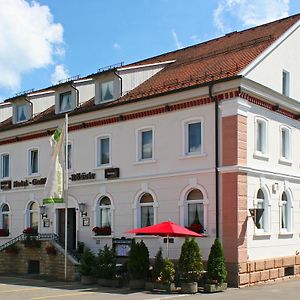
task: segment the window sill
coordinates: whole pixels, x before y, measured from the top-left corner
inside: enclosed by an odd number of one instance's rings
[[[93,235],[92,238],[95,239],[110,239],[114,237],[114,235]]]
[[[27,179],[32,178],[41,177],[40,173],[32,173],[34,174],[27,175],[26,178]]]
[[[269,160],[269,156],[266,155],[259,152],[255,152],[253,155],[253,157],[257,159],[262,160],[268,161]]]
[[[9,236],[0,236],[0,239],[11,239],[12,238],[10,234]]]
[[[282,157],[282,159],[281,157],[278,161],[279,164],[287,165],[288,166],[292,166],[292,161],[286,159]]]
[[[284,231],[280,231],[278,235],[279,239],[281,237],[285,237],[285,238],[289,237],[292,238],[293,237],[293,233],[292,232]]]
[[[113,167],[112,164],[104,164],[106,165],[102,165],[94,167],[93,170],[102,170],[108,168],[112,168]]]
[[[146,160],[140,160],[133,163],[133,165],[141,165],[146,164],[157,163],[157,161],[153,159],[147,159],[149,160],[144,159]]]
[[[197,158],[206,157],[207,155],[207,153],[194,153],[196,154],[188,153],[190,154],[186,154],[179,157],[179,159],[188,159]]]
[[[269,232],[257,232],[257,231],[253,234],[254,240],[255,238],[257,239],[262,238],[269,239],[271,237],[271,233]]]

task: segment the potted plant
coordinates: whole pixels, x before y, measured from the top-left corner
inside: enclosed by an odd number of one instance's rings
[[[16,254],[18,253],[20,249],[19,248],[16,244],[11,244],[13,245],[8,246],[5,250],[6,253],[11,254]]]
[[[173,262],[168,258],[166,258],[164,262],[160,277],[160,280],[163,285],[163,289],[167,290],[169,292],[175,291],[175,286],[174,282],[175,274],[175,270]]]
[[[97,226],[92,229],[92,230],[95,234],[97,236],[107,236],[111,235],[111,227],[109,226],[97,227]]]
[[[219,240],[215,239],[214,243],[211,248],[207,264],[207,277],[208,281],[204,286],[204,292],[208,292],[207,293],[223,291],[227,288],[227,284],[225,281],[227,276],[227,272],[225,264],[224,254],[222,246]]]
[[[103,249],[100,249],[97,258],[97,269],[96,274],[99,279],[98,280],[98,284],[105,286],[119,287],[121,286],[121,282],[116,277],[116,259],[114,254],[114,250],[107,245],[105,245]]]
[[[50,255],[55,255],[57,254],[57,250],[56,249],[53,245],[49,244],[45,247],[45,249],[47,254]]]
[[[84,284],[92,284],[95,282],[94,275],[95,277],[96,262],[96,258],[94,254],[89,248],[85,248],[85,249],[80,260],[79,271],[81,275],[81,283]]]
[[[149,253],[147,248],[143,241],[143,240],[138,243],[133,240],[133,241],[130,252],[129,251],[128,263],[129,283],[129,287],[132,289],[143,289],[145,285],[145,279],[147,276],[149,269]]]
[[[152,271],[152,283],[145,283],[150,286],[149,287],[148,289],[151,290],[154,288],[160,289],[160,279],[161,273],[163,269],[164,265],[164,260],[162,254],[162,248],[160,247],[155,257],[155,258]]]
[[[24,247],[29,248],[40,248],[41,246],[41,241],[37,239],[34,235],[29,235],[31,234],[27,235],[26,236],[25,240],[22,241],[22,242],[24,245]]]
[[[179,260],[178,264],[181,281],[181,289],[183,293],[196,293],[198,290],[198,282],[201,276],[203,270],[203,266],[201,253],[198,244],[194,238],[186,238],[182,246]]]
[[[0,235],[1,237],[5,237],[9,236],[9,230],[7,229],[0,229]]]

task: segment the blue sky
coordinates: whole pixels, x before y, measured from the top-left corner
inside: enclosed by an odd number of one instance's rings
[[[94,72],[99,68],[123,61],[128,63],[201,42],[224,34],[231,31],[240,30],[298,13],[300,13],[300,0],[138,0],[38,0],[34,2],[25,0],[0,0],[0,101],[13,96],[18,92],[33,88],[37,89],[49,86],[61,79],[79,74],[83,76]]]

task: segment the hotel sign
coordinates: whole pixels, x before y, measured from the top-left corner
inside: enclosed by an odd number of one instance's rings
[[[44,185],[46,182],[47,178],[41,178],[39,179],[28,180],[14,181],[13,183],[13,187],[16,188],[26,187],[30,185],[35,186],[40,185]]]
[[[105,169],[105,178],[108,179],[119,178],[120,174],[120,172],[119,168],[109,168]]]
[[[1,181],[0,186],[1,190],[10,190],[12,185],[10,180],[6,180],[8,181]]]
[[[87,173],[83,172],[84,173],[78,173],[72,174],[70,175],[69,180],[73,181],[77,181],[88,180],[95,179],[96,177],[96,173],[90,173],[92,172]]]

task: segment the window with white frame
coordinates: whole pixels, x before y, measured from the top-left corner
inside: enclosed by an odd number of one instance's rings
[[[105,227],[110,227],[111,229],[112,221],[112,216],[111,201],[106,195],[99,200],[98,207],[98,223],[97,225],[102,228]]]
[[[114,82],[112,79],[111,81],[101,82],[100,85],[100,102],[110,101],[114,99]]]
[[[255,221],[256,227],[258,230],[265,231],[266,227],[266,211],[265,206],[266,208],[265,201],[265,197],[264,193],[262,189],[259,189],[257,193],[256,201],[258,210],[259,209],[263,209],[262,214],[257,213],[256,215],[256,219]]]
[[[60,113],[65,112],[72,110],[72,94],[70,90],[69,92],[63,93],[62,92],[59,96],[59,111]]]
[[[205,214],[204,210],[205,210],[203,193],[199,190],[197,189],[193,189],[187,194],[186,199],[186,220],[185,222],[187,227],[191,230],[199,233],[203,233],[205,230],[204,225],[205,227]]]
[[[287,128],[281,128],[281,158],[285,159],[286,160],[290,160],[291,158],[291,144],[290,146],[291,140],[291,134],[289,129]]]
[[[198,120],[187,122],[185,124],[185,155],[201,154],[203,150],[202,132],[203,126],[202,121]]]
[[[144,193],[140,198],[139,203],[139,217],[140,215],[138,227],[143,227],[150,226],[154,224],[154,201],[152,195],[148,193]]]
[[[256,153],[266,155],[267,153],[267,125],[266,121],[261,119],[257,119],[256,122],[256,135],[255,133],[256,139]]]
[[[152,160],[153,158],[153,133],[153,129],[151,128],[146,128],[148,129],[143,129],[138,131],[138,160]]]
[[[68,170],[71,170],[72,168],[72,143],[68,143],[67,148],[67,166]]]
[[[102,136],[97,138],[96,153],[97,166],[99,167],[102,166],[109,165],[111,161],[110,154],[110,147],[111,149],[110,140],[110,136]]]
[[[282,72],[282,94],[286,96],[289,96],[290,88],[290,73],[288,71],[284,70]]]
[[[30,149],[28,153],[28,165],[29,175],[31,175],[38,174],[39,170],[39,164],[38,149]]]
[[[2,180],[4,178],[8,178],[9,176],[9,171],[10,167],[9,164],[9,154],[1,154],[1,176]]]
[[[20,123],[26,121],[28,117],[28,104],[20,104],[15,107],[15,121],[16,123]]]
[[[8,205],[7,204],[3,204],[1,207],[1,236],[7,236],[9,235],[10,225],[10,210]]]
[[[30,202],[27,209],[28,210],[27,213],[28,218],[27,223],[28,227],[30,227],[38,231],[39,215],[39,208],[37,202]]]
[[[292,231],[292,202],[287,192],[284,191],[281,196],[280,207],[280,231],[283,232],[288,232]]]

